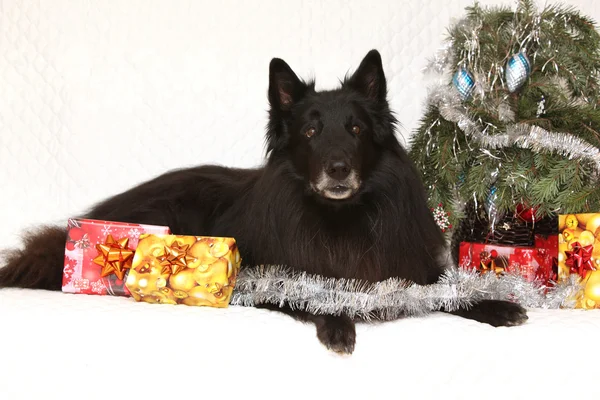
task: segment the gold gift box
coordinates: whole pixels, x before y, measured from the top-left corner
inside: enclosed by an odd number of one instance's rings
[[[591,309],[600,308],[600,213],[583,213],[579,214],[571,214],[559,215],[558,275],[559,281],[567,279],[571,274],[576,273],[581,275],[580,281],[584,287],[576,296],[576,308]],[[573,261],[569,262],[569,258],[577,255],[582,256],[583,267],[577,268],[578,264]]]
[[[140,237],[126,282],[126,286],[135,300],[151,303],[170,304],[182,304],[194,306],[206,306],[223,308],[228,307],[235,285],[241,262],[241,258],[234,238],[216,237],[147,234]]]

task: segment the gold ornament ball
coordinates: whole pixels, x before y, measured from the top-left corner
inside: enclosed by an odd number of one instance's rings
[[[194,279],[198,285],[204,286],[218,284],[222,286],[228,285],[230,272],[228,260],[224,259],[219,259],[213,263],[205,269],[200,267],[194,270]]]
[[[213,245],[210,252],[213,257],[219,258],[224,256],[230,251],[229,247],[226,243],[221,241],[216,241]]]
[[[196,259],[190,267],[195,268],[201,265],[210,265],[218,259],[211,254],[211,245],[215,240],[207,238],[203,238],[197,242],[190,248],[188,253]]]
[[[595,236],[597,236],[600,232],[599,227],[600,229],[600,214],[592,214],[592,215],[589,219],[586,224],[586,230],[590,231]]]
[[[586,305],[582,308],[589,309],[595,309],[596,307],[596,303],[595,301],[590,299],[586,299],[585,304]]]
[[[564,239],[567,243],[571,241],[575,238],[575,233],[573,229],[565,229],[562,233]]]
[[[192,269],[186,269],[176,274],[169,276],[169,285],[173,290],[187,292],[193,288],[196,284],[194,280],[194,274]]]
[[[168,275],[162,274],[162,268],[155,258],[150,257],[148,258],[142,258],[138,259],[138,265],[131,269],[126,281],[126,285],[134,298],[138,301],[141,297],[155,291],[159,290],[162,284],[166,282],[165,280]]]
[[[574,229],[579,226],[579,222],[576,216],[571,214],[566,216],[565,223],[566,228],[570,229]]]
[[[585,230],[579,235],[578,240],[581,246],[584,246],[593,245],[595,241],[595,237],[593,233],[587,230]]]
[[[581,214],[576,214],[576,216],[579,222],[579,225],[582,227],[586,227],[587,224],[590,219],[595,215],[597,214],[591,213],[585,213]]]
[[[171,305],[178,304],[172,290],[169,288],[165,287],[157,291],[151,292],[151,296],[145,297],[152,302],[162,304],[173,304]]]
[[[186,245],[191,246],[197,241],[196,237],[194,236],[175,236],[173,242],[174,244],[175,242],[181,247],[182,247]]]
[[[588,277],[584,291],[585,298],[591,300],[595,302],[600,302],[600,271],[590,271]]]
[[[174,290],[173,294],[176,298],[180,299],[184,299],[184,298],[188,297],[188,296],[187,292],[180,290]]]
[[[197,286],[188,292],[189,297],[184,298],[182,301],[183,304],[194,306],[213,306],[216,302],[214,296],[209,293],[207,289],[199,286]]]

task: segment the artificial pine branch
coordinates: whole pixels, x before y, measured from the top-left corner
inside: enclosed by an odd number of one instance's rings
[[[449,98],[433,98],[409,144],[409,153],[419,168],[428,191],[430,206],[434,207],[441,203],[450,211],[454,226],[458,226],[463,206],[471,201],[489,205],[488,209],[513,214],[516,203],[538,206],[538,217],[554,216],[558,213],[600,211],[600,161],[581,155],[589,148],[591,153],[600,148],[600,89],[600,38],[594,21],[573,7],[549,5],[539,11],[531,0],[521,0],[515,10],[505,6],[483,8],[477,2],[466,9],[464,18],[447,29],[449,49],[442,75],[447,81],[449,92],[454,90],[451,75],[462,67],[474,76],[477,85],[471,97],[457,105]],[[531,72],[524,84],[512,93],[507,89],[505,73],[508,59],[520,51],[526,54],[531,66]],[[553,134],[546,139],[533,135],[524,142],[536,141],[533,146],[507,143],[495,147],[493,137],[506,137],[507,129],[515,135],[514,125],[540,128]],[[456,111],[472,124],[461,125],[457,119],[446,120],[440,107],[446,107],[446,113]],[[476,141],[465,127],[475,124],[487,142]],[[489,195],[493,186],[496,195]],[[562,141],[553,143],[560,136]]]

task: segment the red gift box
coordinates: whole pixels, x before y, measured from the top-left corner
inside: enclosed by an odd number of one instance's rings
[[[535,241],[535,245],[536,251],[535,255],[542,268],[538,268],[536,274],[538,279],[543,282],[548,283],[549,281],[556,282],[558,281],[558,235],[550,235],[545,237],[536,234]]]
[[[554,235],[549,237],[535,236],[535,247],[528,247],[462,242],[459,249],[459,267],[466,269],[473,269],[483,272],[493,272],[500,274],[507,272],[512,272],[520,274],[528,281],[538,280],[545,284],[557,279],[556,273],[558,248],[558,237]]]
[[[68,231],[65,254],[63,274],[62,291],[68,293],[122,296],[130,296],[129,291],[125,285],[125,281],[141,234],[170,234],[169,227],[117,222],[83,219],[69,219],[67,226]]]

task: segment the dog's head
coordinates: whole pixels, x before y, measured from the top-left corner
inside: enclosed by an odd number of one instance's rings
[[[304,83],[283,60],[275,58],[270,63],[270,81],[269,86],[270,118],[267,136],[268,151],[272,157],[283,157],[290,161],[296,174],[304,180],[307,189],[320,198],[329,201],[342,202],[353,198],[361,191],[361,187],[376,163],[380,148],[393,133],[394,118],[389,110],[387,99],[386,81],[380,55],[376,50],[372,50],[365,57],[355,72],[344,80],[339,89],[316,92],[314,82]]]

